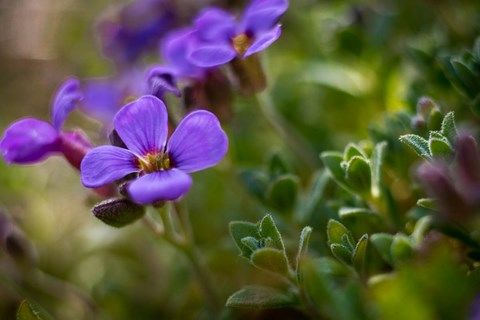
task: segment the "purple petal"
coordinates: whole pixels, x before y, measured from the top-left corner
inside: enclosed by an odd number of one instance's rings
[[[117,114],[114,119],[114,126],[120,137],[129,149],[140,156],[153,152],[163,151],[166,142],[168,130],[168,116],[165,104],[160,100],[153,96],[143,96],[137,100],[123,107]]]
[[[253,0],[246,10],[244,16],[242,23],[244,31],[255,34],[258,32],[266,31],[270,29],[277,24],[282,15],[285,13],[288,8],[288,0]]]
[[[190,28],[185,28],[168,34],[162,42],[161,49],[161,53],[163,57],[174,69],[179,76],[184,77],[200,78],[203,76],[204,70],[187,60],[187,55],[190,45],[195,38],[194,34],[195,32]]]
[[[224,131],[223,131],[217,118],[214,114],[204,110],[200,110],[191,113],[182,120],[172,135],[168,143],[167,150],[172,160],[175,167],[189,173],[201,170],[216,165],[226,154],[228,147],[228,139]]]
[[[68,78],[57,90],[53,103],[52,114],[52,118],[53,126],[58,130],[60,130],[67,116],[76,106],[79,101],[83,99],[83,95],[80,89],[80,82],[75,78]]]
[[[206,68],[211,67],[218,66],[226,63],[232,60],[236,56],[236,52],[232,46],[228,44],[208,44],[206,45],[200,45],[193,48],[188,56],[189,61],[198,66]]]
[[[227,12],[221,9],[211,7],[213,8],[207,8],[201,11],[195,20],[194,23],[197,32],[197,36],[203,41],[223,42],[227,42],[233,36],[235,32],[236,26],[234,17]]]
[[[176,82],[176,78],[172,69],[164,66],[150,68],[148,73],[147,78],[148,85],[147,94],[153,95],[161,99],[162,99],[165,94],[169,92],[179,97],[181,96],[181,93],[177,86]]]
[[[78,129],[74,131],[64,132],[60,133],[61,144],[60,149],[67,161],[74,167],[80,170],[80,166],[81,162],[89,150],[90,150],[94,147],[84,132]]]
[[[18,121],[9,126],[6,130],[0,142],[0,151],[7,162],[21,164],[28,164],[38,162],[44,159],[49,153],[59,151],[59,136],[57,130],[50,124],[44,121],[32,118],[27,118]]]
[[[172,169],[164,171],[160,171],[144,175],[130,183],[128,187],[128,194],[133,201],[139,204],[152,204],[161,201],[171,201],[177,199],[186,193],[190,189],[192,182],[191,177],[186,173],[177,169]]]
[[[84,86],[85,97],[81,106],[82,110],[89,115],[99,120],[104,123],[110,123],[119,109],[122,103],[121,103],[123,96],[122,92],[113,79],[105,78],[88,80]]]
[[[120,179],[131,173],[140,171],[135,161],[137,161],[135,155],[131,152],[129,150],[113,146],[100,146],[89,151],[83,159],[80,166],[81,172],[81,180],[84,186],[90,188],[97,188],[105,185]]]
[[[263,50],[267,48],[268,47],[280,37],[281,33],[281,26],[277,25],[275,28],[267,32],[265,32],[258,34],[251,46],[248,49],[245,53],[244,57],[247,57],[253,54]]]

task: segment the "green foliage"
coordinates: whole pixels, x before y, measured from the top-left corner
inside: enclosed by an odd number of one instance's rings
[[[295,305],[297,302],[294,295],[288,294],[270,287],[256,286],[247,286],[236,292],[229,297],[226,303],[226,307],[242,308],[265,309],[270,309],[286,307]]]
[[[18,320],[49,320],[53,319],[41,306],[36,303],[32,302],[28,300],[23,300],[20,305],[17,311],[16,318]]]

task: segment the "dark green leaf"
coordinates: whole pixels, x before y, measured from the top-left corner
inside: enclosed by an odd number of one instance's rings
[[[399,138],[401,142],[407,145],[413,149],[418,155],[426,159],[431,159],[430,151],[429,148],[429,144],[427,140],[417,135],[411,134],[406,134],[408,135],[403,135]]]
[[[454,153],[448,142],[446,142],[443,140],[437,139],[432,137],[429,141],[429,150],[432,157],[445,157],[450,156]]]
[[[329,244],[343,244],[344,235],[346,235],[347,236],[350,243],[354,242],[349,230],[342,224],[336,220],[330,219],[327,225],[327,235]]]
[[[226,302],[226,307],[241,308],[266,309],[281,308],[297,304],[297,302],[293,295],[287,294],[279,290],[273,288],[261,286],[247,286],[231,295]]]
[[[271,215],[266,215],[260,222],[258,231],[261,237],[266,238],[270,238],[272,241],[272,245],[276,248],[284,252],[285,248],[282,240],[281,235],[277,228],[275,223]]]
[[[413,255],[413,249],[411,241],[408,237],[402,234],[396,234],[393,239],[390,250],[391,254],[392,260],[395,264],[405,261]]]
[[[361,193],[366,192],[370,192],[371,186],[371,177],[372,175],[369,162],[365,158],[357,156],[353,156],[348,163],[346,169],[346,179],[347,183],[350,187],[356,191]]]
[[[352,261],[352,252],[346,247],[340,244],[334,244],[330,245],[330,248],[334,256],[341,261],[349,265],[351,265]]]
[[[254,170],[245,170],[240,173],[240,177],[247,189],[250,194],[251,194],[261,201],[265,200],[265,196],[268,186],[268,179],[266,175],[262,172]]]
[[[384,260],[390,264],[392,264],[391,247],[393,240],[393,235],[384,233],[379,233],[371,235],[370,240],[381,256]]]
[[[251,261],[253,265],[260,269],[276,273],[285,276],[289,277],[289,267],[287,258],[284,252],[280,250],[272,248],[262,248],[253,252],[251,256]]]
[[[288,167],[284,160],[282,158],[279,153],[274,153],[271,157],[269,161],[269,176],[271,180],[273,180],[282,175],[289,173]]]
[[[35,303],[27,300],[23,300],[20,305],[17,311],[16,318],[18,320],[50,320],[54,318],[46,312],[42,307]]]
[[[300,262],[302,258],[306,253],[308,249],[309,244],[309,240],[312,232],[312,228],[308,226],[304,227],[301,233],[299,243],[296,259],[296,267],[295,269],[298,274]]]
[[[244,258],[250,259],[250,257],[253,252],[253,250],[242,242],[242,239],[249,237],[251,237],[255,239],[259,239],[260,237],[257,224],[255,224],[248,222],[238,221],[230,222],[229,227],[230,233],[240,251],[241,256],[246,257]]]
[[[297,200],[298,188],[299,181],[297,177],[291,174],[287,174],[279,177],[271,183],[269,188],[267,194],[268,203],[273,207],[278,210],[282,212],[290,212],[293,208]]]
[[[366,256],[368,244],[368,234],[364,234],[357,243],[353,253],[352,260],[353,264],[358,271],[363,272],[364,272],[365,266]]]

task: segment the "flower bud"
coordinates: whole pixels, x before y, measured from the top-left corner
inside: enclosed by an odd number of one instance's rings
[[[134,222],[139,219],[144,215],[145,211],[144,207],[136,204],[129,200],[125,198],[112,198],[101,202],[97,204],[92,208],[92,212],[96,218],[111,226],[119,228],[125,226]]]

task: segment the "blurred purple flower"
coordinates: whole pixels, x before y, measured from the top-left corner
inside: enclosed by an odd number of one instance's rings
[[[79,81],[75,78],[69,78],[58,89],[53,100],[52,107],[52,123],[33,118],[25,118],[12,123],[5,131],[0,143],[0,151],[5,160],[9,163],[22,164],[29,164],[36,163],[41,161],[53,153],[62,153],[69,162],[74,166],[78,168],[84,155],[91,145],[87,138],[79,131],[73,131],[67,132],[61,130],[65,120],[69,113],[76,107],[78,103],[83,97],[80,87]]]
[[[222,65],[232,60],[237,57],[244,58],[263,50],[269,46],[279,38],[281,33],[281,27],[278,21],[288,8],[288,0],[252,0],[244,13],[242,18],[238,21],[229,13],[221,9],[213,7],[205,9],[198,15],[194,22],[195,34],[195,41],[190,45],[188,58],[191,63],[201,67],[210,67]]]
[[[480,156],[475,139],[469,133],[462,133],[457,136],[455,147],[455,158],[453,163],[449,164],[443,161],[425,162],[418,168],[417,175],[424,186],[429,196],[437,200],[439,204],[439,209],[444,216],[449,219],[455,221],[459,221],[464,220],[477,210],[480,205]]]
[[[86,187],[95,188],[118,180],[132,173],[139,173],[138,177],[128,184],[126,189],[129,196],[133,201],[139,204],[152,204],[157,202],[177,199],[186,193],[190,188],[192,181],[189,173],[205,169],[215,165],[225,156],[228,146],[228,140],[215,115],[207,111],[195,111],[186,116],[180,123],[167,142],[168,130],[168,116],[166,108],[162,101],[153,96],[144,96],[122,108],[114,118],[114,126],[117,133],[128,149],[112,146],[102,146],[95,148],[88,153],[81,164],[81,174],[82,182]]]
[[[168,68],[158,67],[154,67],[149,70],[147,74],[137,69],[132,68],[123,72],[116,76],[110,77],[90,79],[86,80],[83,89],[85,96],[80,107],[85,113],[100,121],[107,126],[110,126],[115,115],[118,111],[126,102],[134,100],[143,95],[153,95],[162,99],[167,92],[171,92],[179,97],[180,93],[176,85],[175,79]]]
[[[100,21],[98,27],[102,48],[105,55],[113,60],[120,66],[126,65],[130,65],[136,62],[143,53],[149,50],[155,49],[162,36],[173,27],[175,20],[175,16],[173,8],[170,2],[165,0],[135,0],[120,9],[116,17]]]

